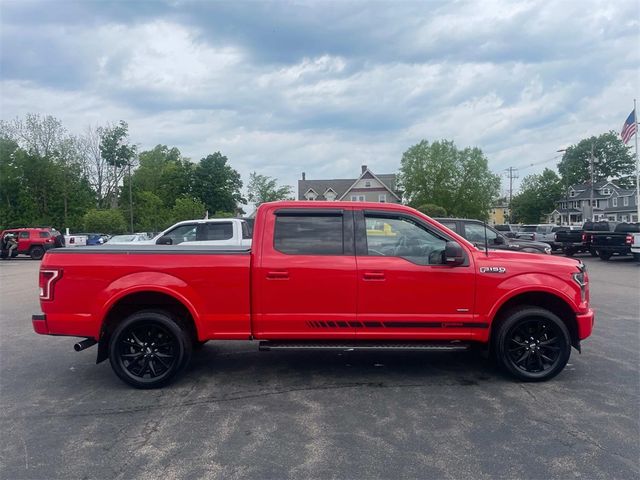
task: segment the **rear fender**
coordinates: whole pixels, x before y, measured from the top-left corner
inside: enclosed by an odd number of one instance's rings
[[[110,311],[122,298],[135,293],[146,292],[155,292],[165,294],[174,298],[185,306],[193,319],[198,337],[203,330],[198,310],[199,297],[197,292],[188,284],[179,278],[165,273],[153,272],[139,272],[119,278],[107,286],[99,296],[96,303],[101,306],[97,316],[100,320],[100,329]]]

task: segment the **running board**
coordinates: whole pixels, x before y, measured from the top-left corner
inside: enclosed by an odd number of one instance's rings
[[[470,349],[470,344],[457,341],[443,342],[411,342],[391,341],[387,342],[377,341],[306,341],[260,341],[259,346],[259,351],[284,350],[317,350],[352,351],[452,351],[463,351]]]

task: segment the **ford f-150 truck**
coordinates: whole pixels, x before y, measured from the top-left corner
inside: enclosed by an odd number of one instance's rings
[[[406,206],[383,203],[335,202],[276,202],[260,205],[255,221],[252,247],[176,246],[106,246],[50,250],[42,262],[39,279],[42,314],[32,316],[33,327],[38,334],[86,337],[75,345],[77,352],[98,343],[97,363],[108,358],[114,371],[124,382],[139,388],[162,387],[188,364],[193,347],[209,340],[257,340],[261,350],[298,349],[363,349],[448,351],[465,350],[475,344],[486,348],[509,373],[524,381],[546,380],[558,374],[568,362],[572,346],[579,350],[581,341],[591,334],[595,315],[589,306],[588,274],[579,260],[546,256],[544,263],[535,254],[481,249],[419,212]]]

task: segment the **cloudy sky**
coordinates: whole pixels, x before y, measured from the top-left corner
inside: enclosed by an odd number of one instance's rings
[[[246,179],[253,169],[293,186],[303,170],[308,178],[355,177],[364,163],[380,174],[397,171],[403,151],[420,140],[452,139],[460,146],[479,146],[487,155],[496,174],[510,166],[519,167],[521,176],[555,166],[555,151],[588,136],[612,129],[619,131],[640,91],[640,3],[636,1],[559,1],[285,2],[125,1],[50,1],[0,0],[0,118],[9,119],[31,112],[57,116],[75,134],[89,126],[124,120],[129,123],[131,139],[145,149],[160,143],[179,147],[183,154],[195,160],[220,150]]]

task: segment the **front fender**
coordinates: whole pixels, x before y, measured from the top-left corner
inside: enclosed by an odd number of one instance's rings
[[[508,301],[517,296],[525,293],[542,292],[554,295],[567,303],[574,312],[578,312],[580,293],[578,285],[573,288],[569,282],[553,275],[541,273],[524,273],[508,278],[496,285],[496,290],[501,293],[497,300],[488,312],[488,318],[493,319],[501,307]]]

